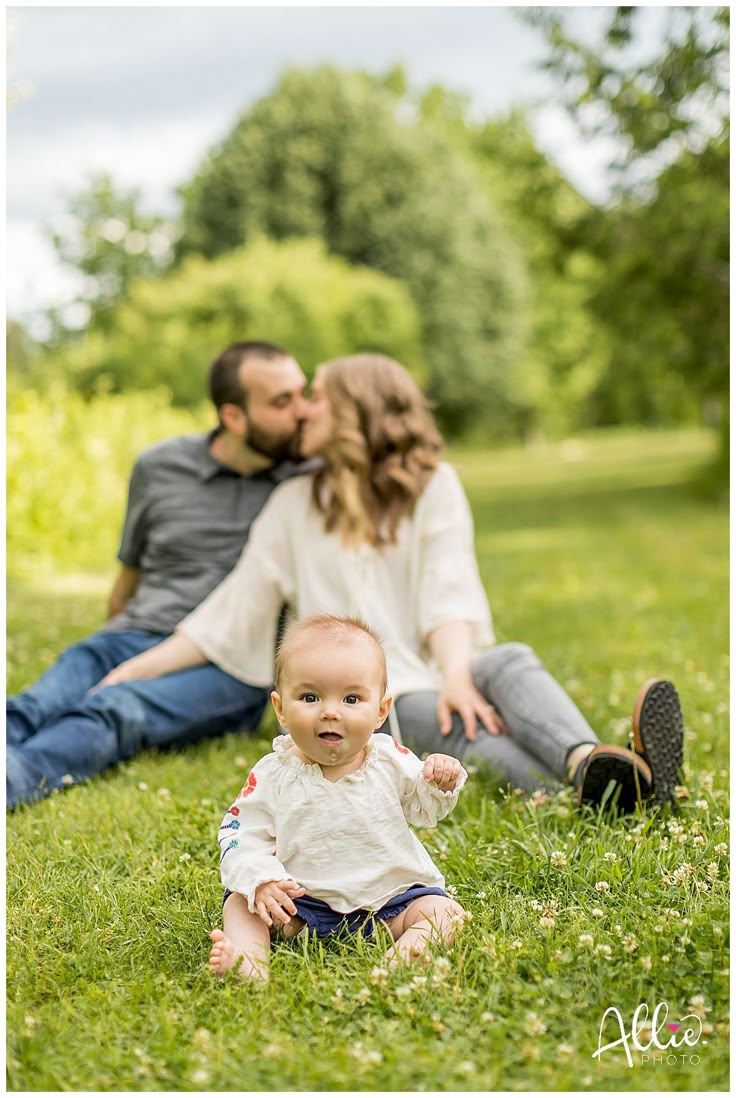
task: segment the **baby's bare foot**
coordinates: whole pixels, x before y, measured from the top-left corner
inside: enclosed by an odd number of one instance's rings
[[[269,977],[267,962],[263,960],[256,962],[226,936],[222,930],[214,929],[209,936],[213,943],[210,954],[209,965],[214,974],[221,977],[240,962],[238,969],[238,974],[247,979],[253,979],[267,981]]]

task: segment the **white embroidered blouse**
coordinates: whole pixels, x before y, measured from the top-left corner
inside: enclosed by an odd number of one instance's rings
[[[301,476],[277,487],[252,526],[250,536],[236,567],[179,627],[210,660],[241,681],[269,687],[273,679],[273,658],[280,607],[288,602],[299,618],[320,612],[357,616],[373,627],[381,637],[387,657],[390,691],[396,697],[409,692],[439,689],[442,679],[430,659],[426,644],[427,635],[441,625],[457,621],[471,622],[476,649],[494,643],[491,616],[474,553],[472,516],[458,474],[444,462],[438,466],[417,501],[413,514],[400,523],[397,544],[377,548],[367,544],[352,549],[343,545],[338,534],[326,532],[323,517],[312,500],[313,476]]]
[[[444,878],[406,822],[422,827],[433,827],[453,809],[468,775],[462,769],[456,790],[445,793],[422,778],[423,761],[387,734],[376,733],[367,744],[365,761],[358,769],[333,782],[325,778],[318,764],[307,764],[288,751],[293,742],[287,734],[273,740],[274,751],[256,763],[237,798],[225,816],[218,836],[223,886],[244,895],[253,913],[256,888],[262,883],[291,877],[306,889],[307,895],[326,902],[333,910],[344,913],[360,909],[376,910],[412,885],[444,887]]]

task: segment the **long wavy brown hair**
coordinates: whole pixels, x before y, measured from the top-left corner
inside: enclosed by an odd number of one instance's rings
[[[319,375],[332,411],[333,434],[325,450],[326,467],[314,477],[314,501],[325,517],[326,529],[339,531],[346,545],[371,544],[377,546],[395,543],[400,520],[412,513],[417,499],[438,464],[442,440],[424,396],[404,367],[385,355],[365,353],[332,360],[319,367]]]

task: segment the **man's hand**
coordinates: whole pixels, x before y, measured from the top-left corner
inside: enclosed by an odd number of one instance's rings
[[[424,763],[423,776],[428,783],[436,784],[441,791],[454,791],[461,773],[461,766],[458,760],[448,755],[436,753],[428,756]]]
[[[466,736],[469,741],[475,741],[477,737],[477,724],[479,720],[490,734],[497,735],[508,731],[499,715],[475,687],[469,674],[446,679],[437,703],[437,714],[442,735],[448,735],[452,728],[452,712],[458,712],[464,723]]]
[[[279,881],[270,881],[257,886],[255,893],[255,904],[256,912],[266,926],[271,927],[275,921],[286,926],[298,912],[292,899],[305,894],[305,889],[292,879],[284,879]]]

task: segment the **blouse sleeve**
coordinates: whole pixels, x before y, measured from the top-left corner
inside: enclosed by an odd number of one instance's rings
[[[272,783],[270,779],[270,761],[267,757],[254,766],[234,803],[228,810],[219,831],[218,842],[221,851],[220,864],[222,882],[225,888],[243,895],[251,912],[255,912],[255,892],[259,885],[268,881],[285,879],[289,875],[280,861],[275,857],[276,839],[274,820]]]
[[[303,489],[300,478],[276,489],[253,524],[249,538],[235,567],[199,606],[179,623],[177,629],[191,639],[209,660],[239,680],[257,686],[269,687],[273,680],[273,666],[279,614],[282,606],[294,599],[294,568],[289,530],[294,517],[293,509],[294,486]]]
[[[419,635],[423,641],[439,626],[456,621],[466,621],[472,625],[474,648],[485,647],[494,642],[491,614],[486,594],[480,578],[474,544],[473,520],[466,496],[457,474],[449,465],[443,464],[438,468],[419,499],[416,512],[417,534],[418,602],[416,615]]]
[[[389,761],[398,779],[401,803],[407,821],[414,826],[433,827],[453,810],[456,804],[461,790],[468,776],[466,771],[461,767],[461,773],[454,791],[441,791],[436,784],[427,782],[423,776],[423,762],[405,746],[401,745],[392,737],[386,736],[387,743],[380,745],[381,752]]]

